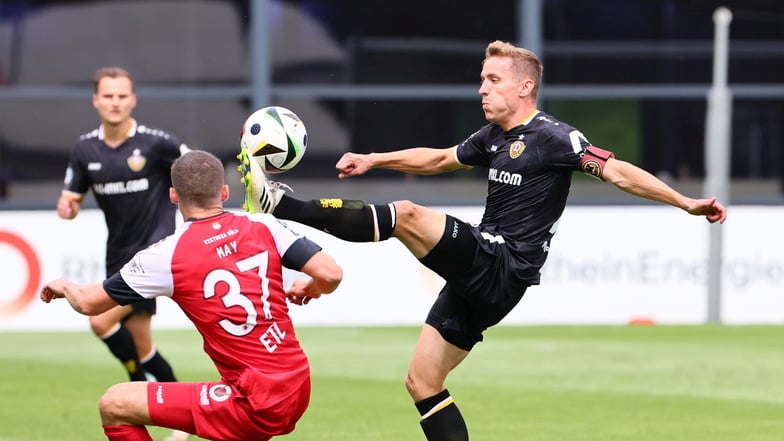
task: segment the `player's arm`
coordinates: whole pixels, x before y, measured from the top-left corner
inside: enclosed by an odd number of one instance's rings
[[[373,168],[379,168],[421,175],[433,175],[448,172],[467,167],[457,161],[455,153],[456,146],[444,149],[425,147],[418,147],[383,153],[371,153],[367,154],[345,153],[335,166],[339,172],[339,178],[344,178],[361,175]]]
[[[327,294],[333,292],[340,284],[343,276],[342,269],[331,256],[323,252],[316,252],[305,264],[300,271],[311,277],[310,280],[295,280],[291,287],[286,291],[286,296],[292,303],[299,304],[305,304],[312,299],[318,298],[323,294]]]
[[[85,315],[97,315],[106,311],[118,305],[116,301],[110,297],[104,289],[102,284],[79,285],[68,280],[60,278],[50,282],[43,287],[40,296],[41,300],[47,303],[56,298],[65,298],[74,310]]]
[[[620,189],[635,196],[674,206],[682,209],[693,215],[704,215],[710,223],[717,222],[723,223],[726,218],[726,208],[714,198],[706,199],[695,199],[687,197],[678,192],[665,183],[646,171],[628,162],[612,158],[607,159],[602,170],[601,179],[611,183]]]

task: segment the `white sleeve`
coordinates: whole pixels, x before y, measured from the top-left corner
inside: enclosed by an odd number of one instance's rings
[[[179,238],[184,230],[183,227],[173,235],[139,252],[127,263],[120,269],[120,275],[130,289],[145,298],[152,298],[160,296],[171,296],[173,289],[173,279],[171,265],[173,252]]]

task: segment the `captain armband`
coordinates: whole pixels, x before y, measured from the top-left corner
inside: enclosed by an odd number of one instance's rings
[[[614,157],[614,153],[594,146],[588,146],[585,151],[580,160],[579,166],[582,173],[601,179],[602,179],[603,171],[606,164],[607,160]]]

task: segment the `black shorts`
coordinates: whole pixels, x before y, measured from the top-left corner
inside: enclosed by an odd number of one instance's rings
[[[155,298],[132,303],[132,312],[127,315],[123,318],[123,321],[129,318],[134,315],[143,315],[147,314],[152,315],[156,314],[157,306],[156,300]]]
[[[131,303],[132,308],[132,312],[128,313],[122,320],[122,322],[135,315],[155,315],[157,311],[157,305],[156,300],[154,298]],[[107,264],[106,269],[106,274],[110,276],[119,271],[123,265],[111,265]]]
[[[495,243],[479,243],[485,240],[477,228],[447,214],[446,225],[442,238],[430,253],[419,261],[444,278],[446,282],[430,310],[426,322],[437,330],[447,342],[469,352],[474,345],[483,339],[483,331],[499,322],[519,303],[528,285],[521,281],[515,281],[510,270],[512,259],[506,246]]]

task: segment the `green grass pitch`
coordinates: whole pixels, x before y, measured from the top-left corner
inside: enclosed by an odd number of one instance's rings
[[[485,339],[450,377],[447,385],[467,421],[472,440],[489,441],[664,441],[781,441],[784,437],[784,326],[500,326],[487,331]],[[311,405],[294,433],[276,439],[292,441],[425,441],[418,424],[418,416],[402,384],[418,333],[418,327],[341,328],[304,326],[297,333],[311,360],[314,381]],[[97,411],[98,398],[110,384],[126,379],[120,367],[102,344],[86,331],[51,333],[0,333],[0,441],[80,441],[104,439]],[[182,381],[216,380],[215,370],[201,350],[201,339],[194,331],[155,331],[156,341]],[[168,432],[154,427],[150,433],[160,441]]]

